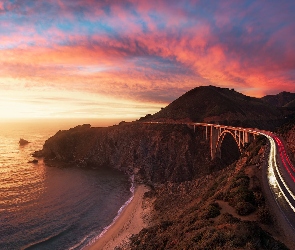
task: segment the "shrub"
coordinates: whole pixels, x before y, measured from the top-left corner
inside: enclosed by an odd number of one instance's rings
[[[228,195],[229,204],[234,207],[240,202],[247,202],[253,204],[251,205],[255,205],[256,203],[255,196],[253,192],[249,190],[242,187],[239,187],[239,188],[235,190],[230,192],[229,197]]]
[[[255,200],[257,205],[260,206],[264,205],[265,203],[265,199],[262,193],[260,192],[254,192]]]
[[[269,211],[266,207],[259,207],[258,210],[257,214],[259,222],[263,223],[264,224],[272,224],[273,222],[272,216],[271,215]]]
[[[213,197],[215,200],[224,200],[225,198],[225,194],[221,191],[220,191],[216,193]]]
[[[242,174],[240,174],[235,178],[234,179],[231,184],[230,188],[241,187],[248,188],[250,182],[250,178],[246,175]]]
[[[206,219],[213,218],[214,218],[220,215],[220,208],[218,204],[219,203],[212,203],[207,207],[205,209],[202,217]]]
[[[221,214],[218,218],[218,223],[220,224],[224,224],[225,222],[225,224],[229,223],[230,224],[234,224],[240,222],[240,219],[235,217],[232,215],[228,213],[223,213],[225,214]]]
[[[236,206],[235,205],[236,212],[240,215],[248,215],[255,211],[256,208],[250,203],[248,202],[238,202]]]

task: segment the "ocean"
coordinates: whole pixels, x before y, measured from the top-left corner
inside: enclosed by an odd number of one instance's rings
[[[90,169],[49,167],[41,160],[36,164],[27,162],[33,160],[31,154],[35,151],[41,149],[46,139],[52,136],[60,129],[67,129],[79,124],[58,122],[14,121],[12,122],[0,122],[0,249],[77,249],[82,249],[101,234],[112,222],[122,207],[132,196],[132,183],[127,176],[118,171],[107,169],[94,170]],[[31,142],[23,147],[17,144],[21,137]]]

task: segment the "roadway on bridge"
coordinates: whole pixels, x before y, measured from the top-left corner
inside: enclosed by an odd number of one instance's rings
[[[294,234],[295,231],[295,187],[295,169],[288,156],[283,142],[282,142],[281,138],[274,134],[269,132],[260,133],[267,137],[269,141],[270,145],[270,150],[268,158],[268,163],[267,174],[268,182],[272,195],[282,214],[287,223],[290,227]]]

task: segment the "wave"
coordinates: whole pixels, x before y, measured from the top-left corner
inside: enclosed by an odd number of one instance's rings
[[[85,248],[93,244],[107,232],[109,228],[113,226],[116,221],[120,216],[125,207],[133,200],[134,196],[135,187],[134,182],[134,176],[133,174],[130,178],[131,182],[130,193],[131,191],[132,195],[120,208],[116,216],[110,224],[104,228],[102,232],[98,235],[92,238],[91,236],[91,239],[84,247]],[[80,243],[70,248],[69,250],[74,250],[83,245],[90,237],[90,236],[86,236]]]
[[[21,249],[23,250],[27,250],[40,249],[40,247],[43,247],[53,241],[67,233],[71,231],[73,226],[70,226],[58,233],[47,238],[40,241],[34,243],[23,248]]]

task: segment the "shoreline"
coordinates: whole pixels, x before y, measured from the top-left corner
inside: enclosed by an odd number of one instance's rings
[[[113,249],[118,246],[122,246],[128,244],[129,239],[133,234],[137,234],[142,229],[147,226],[147,224],[144,217],[150,212],[148,207],[144,209],[142,205],[143,201],[143,197],[144,193],[148,191],[148,187],[142,184],[135,187],[134,192],[133,199],[124,207],[119,215],[116,219],[110,226],[106,228],[107,230],[103,232],[100,236],[87,246],[83,249],[88,250],[104,249],[105,250],[109,249]]]

